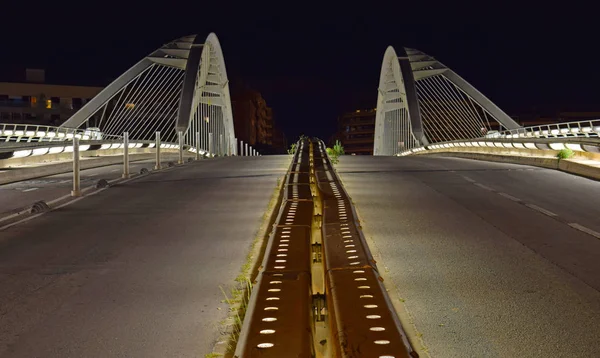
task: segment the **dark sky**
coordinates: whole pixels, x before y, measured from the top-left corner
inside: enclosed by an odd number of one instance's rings
[[[46,7],[27,3],[27,9],[4,4],[0,28],[3,34],[0,50],[0,81],[20,76],[25,67],[46,68],[47,82],[104,86],[148,53],[177,37],[196,33],[204,37],[214,31],[219,38],[223,49],[230,82],[244,81],[263,94],[290,140],[302,133],[328,138],[334,131],[336,118],[342,111],[375,107],[381,61],[387,45],[417,48],[433,56],[454,70],[510,114],[533,108],[600,110],[597,87],[600,82],[599,50],[600,42],[600,26],[585,15],[593,9],[561,3],[562,8],[552,9],[548,3],[497,8],[480,1],[471,7],[458,8],[455,1],[437,5],[432,1],[416,8],[403,1],[386,2],[361,1],[354,7],[348,2],[333,4],[325,2],[278,2],[278,6],[268,7],[257,2],[246,2],[241,7],[234,1],[198,1],[187,4],[169,1],[131,5],[102,2],[81,2],[76,6],[62,7],[54,3]]]

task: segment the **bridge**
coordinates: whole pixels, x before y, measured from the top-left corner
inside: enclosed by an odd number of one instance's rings
[[[236,138],[224,57],[216,35],[182,37],[160,47],[127,70],[60,127],[0,124],[0,204],[0,357],[226,356],[247,357],[307,357],[600,356],[597,321],[600,317],[600,214],[594,198],[600,196],[599,174],[600,120],[523,128],[463,78],[431,56],[415,49],[389,47],[384,54],[379,80],[373,156],[341,156],[336,165],[319,138],[301,138],[291,155],[263,156]]]

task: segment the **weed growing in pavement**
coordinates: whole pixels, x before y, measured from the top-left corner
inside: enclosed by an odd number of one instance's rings
[[[205,354],[205,358],[213,358],[222,357],[223,355],[219,353],[213,353],[215,352],[211,353]]]
[[[560,161],[560,159],[568,159],[574,156],[574,154],[573,150],[567,148],[559,151],[558,155],[557,153],[557,157]]]

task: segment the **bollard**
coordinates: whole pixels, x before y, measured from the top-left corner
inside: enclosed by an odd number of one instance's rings
[[[232,155],[236,156],[238,155],[237,148],[238,148],[237,143],[237,138],[234,138],[233,140],[232,147],[232,151],[233,149]]]
[[[244,156],[244,145],[243,140],[240,140],[240,151],[239,155],[242,156]]]
[[[222,134],[219,134],[219,156],[223,156],[225,153],[224,154],[223,138]]]
[[[160,133],[158,130],[156,133],[156,142],[155,146],[156,152],[156,159],[155,170],[160,170],[161,168],[161,157],[160,148],[161,144]]]
[[[124,178],[128,178],[130,177],[129,170],[129,155],[128,157],[129,151],[129,143],[128,132],[124,132],[123,137],[124,145],[124,149],[123,156],[124,154],[123,161],[123,172],[122,177]]]
[[[196,160],[200,160],[200,131],[196,132]]]
[[[213,147],[213,133],[209,133],[208,140],[208,147],[209,155],[212,154],[214,154]]]
[[[245,143],[245,156],[249,156],[249,150],[248,150],[249,148],[248,143]]]
[[[78,197],[82,195],[80,188],[80,168],[79,145],[79,138],[73,138],[73,188],[71,192],[71,196]]]
[[[178,135],[179,151],[179,155],[178,164],[183,164],[184,162],[183,155],[184,157],[184,151],[183,132],[179,130]]]

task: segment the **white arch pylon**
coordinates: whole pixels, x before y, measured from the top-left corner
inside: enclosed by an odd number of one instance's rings
[[[416,82],[434,76],[442,75],[467,96],[476,103],[494,119],[507,129],[515,129],[521,126],[517,123],[485,96],[452,70],[430,56],[415,49],[402,48],[399,57],[393,47],[389,46],[385,52],[380,75],[376,116],[374,147],[374,155],[389,155],[393,154],[390,148],[385,148],[384,137],[386,112],[405,109],[409,119],[408,124],[414,140],[417,146],[428,145],[430,141],[426,134],[421,116],[417,94]]]
[[[228,79],[221,45],[216,35],[211,32],[203,43],[197,35],[186,36],[175,40],[163,46],[142,59],[111,83],[70,118],[60,127],[78,128],[88,121],[91,117],[107,104],[124,88],[152,66],[157,65],[170,67],[185,71],[176,122],[174,124],[175,130],[185,132],[189,127],[193,114],[200,103],[221,107],[222,109],[224,126],[228,137],[227,142],[233,144],[235,136]],[[237,152],[232,145],[232,152]]]

